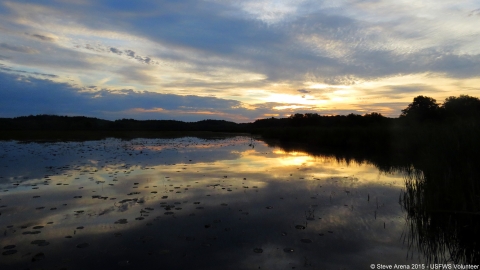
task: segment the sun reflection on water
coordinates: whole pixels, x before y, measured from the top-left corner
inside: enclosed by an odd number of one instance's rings
[[[253,149],[251,138],[239,137],[210,140],[189,137],[177,139],[138,139],[130,141],[111,139],[102,141],[59,143],[34,143],[0,142],[4,167],[0,180],[1,195],[0,207],[4,236],[0,241],[0,247],[16,246],[10,251],[3,251],[1,264],[10,267],[47,267],[59,264],[71,269],[116,267],[127,258],[137,267],[144,267],[161,258],[170,269],[190,268],[199,264],[212,269],[224,269],[229,265],[237,264],[239,269],[272,267],[277,269],[303,266],[306,262],[317,267],[369,265],[373,262],[397,262],[405,260],[405,252],[398,238],[402,234],[403,215],[398,206],[398,192],[402,186],[401,175],[380,173],[373,165],[340,162],[330,157],[312,156],[302,152],[287,152],[278,148],[271,148],[261,141],[255,141]],[[390,248],[386,254],[377,252],[378,245]],[[203,263],[205,255],[220,263]],[[80,259],[86,256],[92,258],[90,262]],[[56,258],[64,258],[60,263]]]

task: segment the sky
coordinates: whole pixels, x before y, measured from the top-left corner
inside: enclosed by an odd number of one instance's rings
[[[293,113],[317,113],[323,115],[379,113],[396,118],[418,94],[432,97],[441,103],[445,98],[462,94],[480,97],[480,1],[434,0],[417,1],[411,0],[235,0],[136,0],[16,0],[12,1],[0,0],[0,117],[12,117],[41,114],[80,115],[112,120],[124,118],[142,119],[170,119],[188,121],[207,119],[222,119],[237,122],[250,122],[260,118],[287,117]]]

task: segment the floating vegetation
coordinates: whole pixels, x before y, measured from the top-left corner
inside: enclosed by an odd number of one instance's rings
[[[12,250],[14,249],[10,250],[9,250],[2,252],[2,255],[12,255],[17,253],[17,250]]]
[[[115,220],[114,224],[127,224],[128,223],[127,219],[120,219],[116,221]]]
[[[130,264],[128,260],[122,260],[124,261],[119,261],[118,264],[119,266],[124,267],[131,265]]]
[[[27,232],[22,232],[23,235],[34,234],[39,234],[42,232],[40,231],[25,231]]]
[[[261,248],[255,248],[252,250],[256,253],[263,253],[263,249]]]
[[[35,240],[30,243],[38,246],[46,246],[50,244],[50,243],[45,240]]]
[[[42,251],[41,253],[38,253],[33,256],[31,260],[33,262],[39,261],[45,259],[45,255]]]
[[[85,248],[89,246],[89,244],[87,243],[83,243],[79,244],[75,247],[80,248]]]

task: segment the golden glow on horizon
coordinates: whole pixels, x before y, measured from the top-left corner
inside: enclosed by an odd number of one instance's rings
[[[291,105],[286,105],[282,106],[276,106],[272,108],[275,110],[295,109],[293,110],[297,109],[303,109],[308,108],[308,109],[311,107],[307,106]]]
[[[307,83],[303,83],[308,86],[306,87],[309,89],[350,89],[351,87],[352,86],[346,85],[333,85],[321,83],[319,83],[305,82]]]
[[[272,153],[279,155],[289,155],[294,156],[303,155],[301,156],[305,155],[309,155],[307,153],[303,152],[292,151],[288,152],[283,150],[279,148],[272,150]]]

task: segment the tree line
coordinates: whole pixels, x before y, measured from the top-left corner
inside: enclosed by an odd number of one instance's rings
[[[112,121],[92,117],[78,116],[34,115],[11,118],[0,118],[0,130],[4,131],[13,130],[46,130],[69,131],[81,130],[86,131],[207,131],[230,132],[248,132],[267,135],[281,128],[318,128],[331,129],[340,128],[353,129],[361,127],[374,128],[390,128],[394,126],[409,126],[422,125],[426,123],[439,123],[468,122],[475,125],[480,118],[480,99],[467,95],[453,96],[448,98],[441,104],[431,97],[421,95],[414,98],[412,103],[402,110],[399,118],[390,118],[376,112],[368,113],[363,115],[355,114],[326,116],[315,113],[296,113],[286,118],[273,118],[259,119],[251,123],[238,123],[222,120],[204,120],[196,122],[187,122],[172,120],[145,120],[123,119]]]

